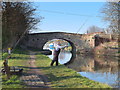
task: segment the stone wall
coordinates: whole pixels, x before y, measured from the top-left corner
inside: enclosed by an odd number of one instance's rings
[[[120,35],[116,34],[106,34],[102,32],[97,32],[93,33],[85,34],[82,36],[82,40],[83,40],[91,46],[91,48],[93,48],[100,45],[101,44],[106,43],[104,42],[109,42],[114,41],[118,42],[118,36]]]
[[[111,41],[109,40],[114,39],[116,38],[112,36],[114,35],[108,34],[106,34],[102,32],[98,32],[89,34],[76,34],[72,33],[58,32],[49,32],[45,33],[41,33],[27,34],[26,35],[20,43],[21,45],[21,47],[29,47],[36,48],[42,50],[44,45],[49,41],[53,39],[62,39],[69,42],[75,51],[80,51],[80,50],[88,48],[89,50],[89,48],[93,48],[97,45],[95,44],[99,45],[99,44],[104,42],[107,41]],[[96,36],[100,36],[98,37],[96,39]]]
[[[66,33],[60,32],[50,32],[48,33],[41,33],[29,34],[24,37],[24,40],[21,41],[21,45],[28,47],[32,47],[40,49],[40,50],[44,48],[43,47],[45,44],[46,43],[51,40],[54,39],[62,39],[69,42],[73,48],[77,49],[75,50],[81,49],[85,48],[83,47],[89,47],[89,45],[87,46],[87,43],[83,40],[82,39],[83,35],[81,34]]]

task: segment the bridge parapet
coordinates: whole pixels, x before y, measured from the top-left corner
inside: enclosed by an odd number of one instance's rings
[[[86,42],[88,41],[83,40],[83,36],[85,35],[81,34],[69,33],[61,32],[48,32],[46,33],[38,33],[28,34],[23,38],[25,39],[21,41],[22,44],[20,45],[24,45],[25,48],[25,46],[28,47],[37,48],[41,50],[43,49],[43,47],[45,44],[46,43],[51,40],[54,39],[61,39],[65,40],[69,42],[73,48],[75,48],[76,51],[82,49],[90,47],[90,45]]]
[[[71,47],[75,47],[76,49],[76,51],[87,48],[89,49],[90,48],[94,48],[96,45],[96,40],[98,40],[94,37],[97,35],[99,35],[99,37],[105,38],[106,40],[106,38],[111,40],[112,39],[116,39],[115,35],[100,33],[84,34],[67,33],[64,32],[49,32],[45,33],[39,33],[27,34],[24,39],[23,41],[22,39],[22,46],[23,44],[25,48],[26,45],[26,47],[39,48],[41,50],[42,50],[44,45],[49,41],[53,39],[62,39],[67,41],[73,46]]]

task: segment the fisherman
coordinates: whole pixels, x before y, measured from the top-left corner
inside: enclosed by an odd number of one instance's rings
[[[67,45],[63,46],[61,46],[60,42],[55,42],[54,45],[53,55],[53,59],[51,63],[51,66],[53,66],[54,62],[56,62],[56,66],[58,66],[58,57],[60,53],[61,49],[66,48],[64,47],[69,47]]]

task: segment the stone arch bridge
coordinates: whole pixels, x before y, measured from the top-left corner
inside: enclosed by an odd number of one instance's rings
[[[44,33],[38,33],[26,34],[24,38],[21,40],[20,45],[23,47],[32,48],[36,48],[40,50],[42,50],[44,45],[49,41],[53,39],[62,39],[69,42],[71,45],[73,49],[72,51],[74,51],[74,52],[80,49],[82,49],[90,47],[90,46],[92,47],[95,45],[89,45],[89,44],[88,41],[89,41],[90,43],[90,40],[88,40],[87,42],[87,40],[83,38],[87,35],[83,34],[68,33],[64,32],[46,32]]]
[[[20,42],[19,45],[23,48],[35,48],[39,50],[43,50],[44,45],[49,41],[53,39],[62,39],[70,43],[72,47],[72,57],[70,61],[74,60],[76,57],[76,51],[81,51],[86,49],[88,50],[95,47],[96,45],[96,40],[98,41],[96,37],[96,33],[90,34],[77,34],[73,33],[59,32],[46,32],[44,33],[38,33],[26,34]],[[103,35],[105,36],[106,39],[106,34],[100,34]],[[110,35],[107,35],[107,37],[108,39]]]

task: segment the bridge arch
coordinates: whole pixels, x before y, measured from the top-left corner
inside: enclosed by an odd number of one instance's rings
[[[76,58],[76,54],[77,50],[78,52],[86,48],[87,49],[88,49],[90,45],[84,40],[84,36],[86,35],[80,34],[71,33],[61,32],[46,32],[44,33],[36,33],[26,34],[22,40],[21,40],[19,45],[24,48],[37,48],[39,50],[43,50],[43,46],[46,45],[44,44],[50,40],[55,39],[61,39],[66,41],[70,43],[72,47],[72,52],[73,56],[72,59],[75,58]]]
[[[75,53],[76,49],[76,48],[73,42],[67,39],[61,38],[53,38],[56,39],[58,39],[66,41],[71,45],[72,49],[71,53],[72,52],[74,51]],[[45,42],[44,41],[44,45],[41,47],[43,48],[45,44],[49,41],[50,41],[54,39],[50,39],[48,40]]]
[[[43,46],[46,45],[44,44],[50,40],[55,39],[61,39],[66,41],[69,42],[72,47],[72,52],[71,50],[72,55],[71,62],[75,57],[76,59],[76,52],[79,48],[80,47],[85,45],[82,45],[83,43],[81,39],[82,34],[67,33],[63,32],[46,32],[48,33],[44,32],[46,33],[38,33],[26,34],[24,38],[21,40],[20,45],[21,47],[26,48],[36,48],[40,50],[43,50]]]
[[[43,48],[46,43],[52,40],[57,39],[66,41],[71,45],[72,49],[71,51],[72,55],[70,59],[67,63],[63,63],[66,65],[69,63],[71,63],[76,57],[76,48],[74,44],[74,43],[67,39],[61,38],[53,38],[55,39],[50,39],[48,40],[47,38],[47,40],[44,44],[42,48]]]

